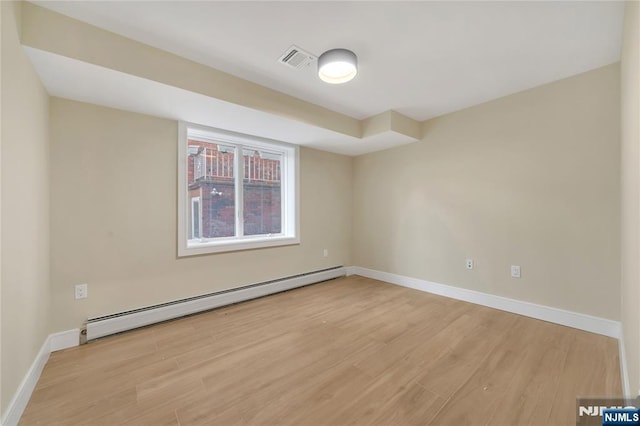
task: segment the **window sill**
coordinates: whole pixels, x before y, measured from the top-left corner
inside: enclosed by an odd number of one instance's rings
[[[275,236],[273,237],[260,237],[244,239],[233,239],[217,241],[190,242],[183,246],[179,247],[178,252],[178,257],[183,257],[187,256],[238,251],[299,244],[301,240],[297,237],[285,236]]]

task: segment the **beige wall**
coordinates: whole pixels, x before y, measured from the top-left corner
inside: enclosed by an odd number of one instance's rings
[[[51,98],[52,231],[51,270],[53,310],[52,332],[80,326],[87,317],[124,310],[334,266],[350,264],[350,241],[352,158],[301,148],[301,245],[177,259],[176,225],[176,202],[177,122],[65,100]],[[73,299],[73,286],[79,283],[89,283],[89,299],[77,301]],[[329,258],[323,258],[323,248],[329,249]]]
[[[622,133],[621,160],[622,222],[621,226],[622,244],[621,248],[622,269],[621,292],[623,335],[625,345],[630,391],[632,395],[640,394],[640,312],[637,307],[640,301],[640,167],[640,5],[637,1],[628,1],[626,5],[621,66],[621,122]]]
[[[353,259],[355,265],[612,319],[619,320],[619,222],[619,154],[619,66],[615,64],[437,118],[425,123],[425,136],[421,142],[359,157],[354,160],[354,236]],[[510,279],[511,264],[522,266],[522,279]],[[466,257],[476,260],[475,270],[465,270]]]
[[[1,261],[2,337],[2,357],[1,376],[2,398],[1,405],[3,414],[49,332],[49,187],[48,96],[19,44],[19,23],[20,5],[9,2],[0,2],[2,10],[2,116],[1,195],[2,201],[1,244],[3,249]]]

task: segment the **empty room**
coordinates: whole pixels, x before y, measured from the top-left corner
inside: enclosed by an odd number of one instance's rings
[[[425,1],[1,1],[0,170],[0,425],[33,425],[640,425],[640,120],[640,1],[429,2]]]

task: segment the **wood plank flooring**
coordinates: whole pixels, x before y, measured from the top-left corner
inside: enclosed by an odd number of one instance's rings
[[[21,420],[21,425],[221,425],[244,424],[298,425],[345,424],[416,425],[575,425],[575,396],[621,395],[617,340],[360,277],[352,276],[306,287],[107,338],[51,355]]]

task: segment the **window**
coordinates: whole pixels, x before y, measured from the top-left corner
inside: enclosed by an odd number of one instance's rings
[[[298,148],[293,145],[187,123],[180,123],[178,167],[179,178],[178,205],[178,255],[182,256],[294,244],[299,243],[298,226]]]

